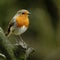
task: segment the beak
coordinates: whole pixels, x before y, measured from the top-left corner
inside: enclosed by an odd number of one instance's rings
[[[28,14],[29,15],[31,15],[30,11]]]

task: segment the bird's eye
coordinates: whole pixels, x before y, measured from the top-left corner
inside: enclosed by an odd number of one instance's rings
[[[26,13],[21,13],[24,14]]]

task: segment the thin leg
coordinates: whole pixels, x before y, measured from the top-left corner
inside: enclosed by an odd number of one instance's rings
[[[24,42],[20,34],[19,37],[20,41]]]
[[[21,42],[24,42],[21,36],[19,34],[17,37],[16,35],[17,43]]]
[[[25,48],[27,48],[27,44],[23,41],[22,37],[20,35],[16,37],[18,37],[18,44]]]
[[[15,38],[16,36],[16,44],[19,44],[20,41],[19,36],[16,35]]]

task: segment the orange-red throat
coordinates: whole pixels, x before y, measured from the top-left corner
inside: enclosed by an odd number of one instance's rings
[[[20,15],[16,17],[16,21],[17,27],[21,27],[24,26],[28,27],[29,25],[29,19],[27,14],[23,14],[25,15]]]

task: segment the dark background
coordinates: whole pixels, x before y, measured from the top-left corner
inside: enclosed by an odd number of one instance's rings
[[[31,13],[30,18],[29,16],[30,20],[30,24],[29,28],[22,36],[24,40],[29,46],[34,48],[35,49],[35,53],[31,55],[28,59],[29,60],[58,60],[58,59],[60,60],[60,0],[0,0],[0,26],[4,29],[5,33],[9,22],[18,10],[22,9],[26,9],[30,11]]]

